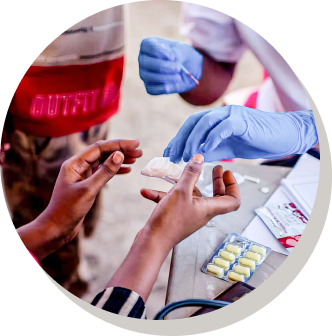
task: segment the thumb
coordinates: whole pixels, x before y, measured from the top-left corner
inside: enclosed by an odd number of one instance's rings
[[[118,151],[117,151],[113,153],[101,164],[97,170],[92,176],[88,178],[88,181],[91,186],[91,188],[95,189],[97,193],[98,193],[103,186],[115,175],[116,175],[120,168],[124,160],[124,156],[122,152]]]
[[[196,154],[188,163],[185,168],[180,179],[175,188],[179,189],[179,188],[188,193],[191,195],[198,180],[203,167],[204,159],[204,157],[200,154]]]

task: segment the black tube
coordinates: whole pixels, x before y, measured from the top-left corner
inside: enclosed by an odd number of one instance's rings
[[[197,299],[187,299],[189,300],[184,300],[176,302],[169,304],[160,310],[155,317],[154,320],[161,320],[168,314],[172,311],[179,308],[186,307],[194,307],[194,306],[198,307],[202,307],[213,308],[218,309],[226,306],[230,304],[230,302],[213,300]]]

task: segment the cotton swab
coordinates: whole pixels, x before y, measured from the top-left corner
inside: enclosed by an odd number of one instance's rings
[[[198,86],[200,84],[198,80],[186,69],[183,65],[181,65],[181,69],[193,79]]]

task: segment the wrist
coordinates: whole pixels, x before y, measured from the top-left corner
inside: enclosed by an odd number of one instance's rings
[[[157,230],[149,225],[149,223],[147,223],[143,229],[138,233],[135,239],[134,244],[136,243],[139,244],[143,244],[155,254],[157,254],[166,258],[168,254],[172,249],[173,245],[166,236],[161,233],[160,230]]]
[[[121,287],[133,290],[141,296],[144,302],[146,302],[156,280],[161,267],[167,256],[171,248],[161,239],[160,235],[157,234],[146,225],[137,235],[131,248],[127,256],[121,265],[107,285],[107,287]]]
[[[48,255],[57,249],[61,245],[61,240],[59,237],[58,231],[51,222],[47,221],[39,217],[32,222],[20,227],[17,231],[22,241],[28,250],[30,251],[40,260],[44,259]]]
[[[303,154],[316,145],[319,141],[314,116],[312,111],[306,110],[308,111],[301,111],[289,112],[286,114],[291,120],[295,126],[297,131],[298,137],[298,141],[296,145],[291,154]]]

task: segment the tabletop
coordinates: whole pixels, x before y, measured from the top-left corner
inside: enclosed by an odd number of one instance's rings
[[[234,163],[232,162],[223,162],[224,171],[228,169],[242,175],[246,175],[260,178],[260,184],[247,181],[239,185],[241,196],[241,205],[238,211],[216,217],[205,226],[177,245],[173,250],[166,299],[166,304],[181,300],[193,298],[212,299],[220,293],[232,285],[231,283],[201,272],[201,267],[205,262],[222,243],[229,233],[233,232],[241,234],[245,228],[255,216],[255,209],[263,205],[277,188],[282,178],[286,177],[291,168],[268,166],[258,166]],[[265,261],[249,280],[247,284],[257,287],[267,279],[282,263],[287,256],[272,251]],[[165,319],[176,319],[188,317],[199,309],[197,307],[177,309],[165,317]],[[266,195],[259,190],[263,187],[268,187],[269,191]]]

